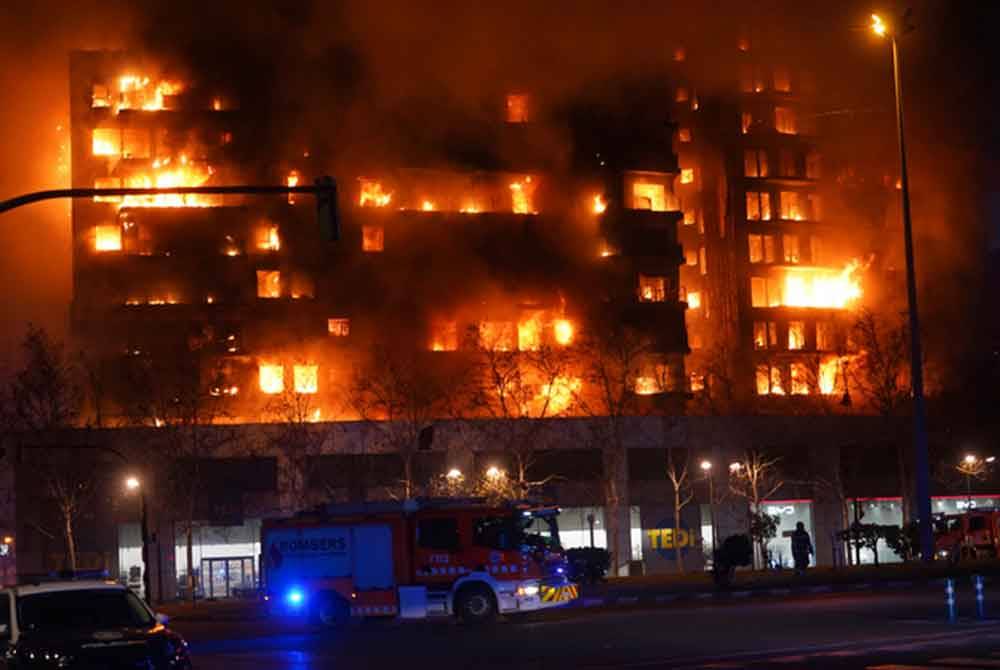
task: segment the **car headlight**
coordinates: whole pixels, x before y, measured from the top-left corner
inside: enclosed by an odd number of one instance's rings
[[[32,650],[16,654],[30,664],[37,667],[60,668],[66,668],[70,666],[73,659],[68,655],[53,651],[41,650]]]
[[[517,595],[521,597],[533,597],[538,595],[539,591],[539,584],[532,582],[520,584],[517,590]]]
[[[947,549],[943,549],[938,551],[938,556],[941,558],[947,558],[949,554],[949,552]]]

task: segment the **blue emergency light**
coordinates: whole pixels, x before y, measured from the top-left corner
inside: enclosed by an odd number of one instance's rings
[[[305,595],[303,591],[297,588],[292,588],[286,593],[285,600],[292,607],[299,607],[305,602]]]

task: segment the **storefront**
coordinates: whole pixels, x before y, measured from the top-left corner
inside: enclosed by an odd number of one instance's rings
[[[790,568],[794,567],[794,560],[792,554],[792,541],[791,537],[799,522],[803,523],[815,546],[815,535],[813,523],[813,500],[799,499],[789,500],[764,501],[761,512],[778,518],[778,525],[775,537],[767,545],[770,565],[775,567]],[[810,565],[816,565],[816,555],[810,557]]]
[[[224,598],[248,595],[255,591],[259,573],[258,558],[260,554],[260,519],[248,519],[240,526],[196,526],[193,533],[192,556],[198,590],[197,595],[204,598]],[[183,587],[187,582],[187,539],[182,529],[178,529],[175,548],[176,557],[177,583]]]
[[[591,547],[607,548],[607,539],[604,510],[600,505],[593,507],[576,507],[562,508],[559,517],[560,543],[564,548]],[[632,560],[642,560],[642,531],[640,523],[639,506],[631,506],[630,511],[630,539],[632,551]]]

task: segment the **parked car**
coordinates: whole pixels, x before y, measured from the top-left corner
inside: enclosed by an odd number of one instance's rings
[[[117,582],[93,580],[63,580],[59,581],[43,581],[6,588],[0,591],[0,640],[7,643],[7,653],[0,657],[0,668],[15,669],[79,668],[173,670],[190,670],[191,663],[186,642],[165,625],[166,618],[156,614],[132,591]]]

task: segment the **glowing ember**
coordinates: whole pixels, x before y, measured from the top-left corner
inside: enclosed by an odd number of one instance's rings
[[[435,207],[434,203],[428,200],[424,200],[421,205],[421,211],[434,211]]]
[[[541,343],[541,324],[538,316],[518,322],[518,349],[521,351],[536,351],[540,349]]]
[[[359,205],[363,207],[384,207],[390,204],[392,197],[392,193],[384,190],[380,182],[373,180],[360,178],[361,186],[359,200]]]
[[[701,299],[700,292],[694,291],[690,291],[687,295],[687,300],[688,308],[693,310],[701,308]]]
[[[786,268],[781,305],[787,306],[843,309],[857,301],[863,294],[859,275],[862,268],[861,262],[855,258],[844,269],[839,271],[822,268]]]
[[[313,363],[308,365],[294,365],[293,370],[294,384],[295,392],[301,394],[315,394],[318,390],[318,366]]]
[[[535,213],[533,206],[533,198],[536,184],[533,181],[531,176],[526,176],[521,180],[512,182],[509,186],[512,200],[512,212],[518,214],[530,214]]]
[[[574,327],[571,321],[564,319],[556,319],[553,324],[553,333],[555,341],[562,346],[566,346],[572,343],[574,336]]]
[[[593,213],[598,215],[602,214],[606,211],[607,207],[607,203],[601,195],[594,195],[592,203],[592,209]]]
[[[122,242],[121,227],[117,225],[97,225],[95,232],[95,250],[99,252],[118,251],[122,250]]]
[[[539,395],[535,400],[545,406],[548,414],[558,414],[566,411],[571,406],[574,397],[582,387],[582,382],[580,378],[572,377],[558,376],[549,384],[542,385]]]
[[[298,186],[300,181],[300,174],[294,170],[289,173],[286,179],[287,186],[292,187]],[[288,193],[287,199],[289,204],[295,204],[297,197],[295,193]]]
[[[282,365],[278,364],[265,364],[263,363],[259,365],[259,388],[263,393],[272,395],[284,392],[284,370]]]

